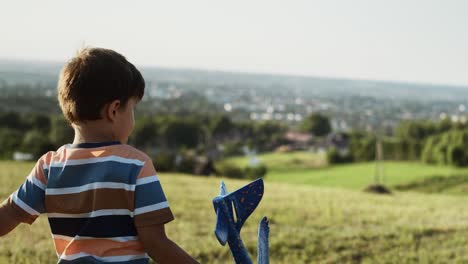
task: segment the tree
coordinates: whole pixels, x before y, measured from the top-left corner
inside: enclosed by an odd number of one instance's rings
[[[452,129],[452,130],[430,137],[426,141],[423,150],[422,161],[428,163],[433,163],[443,165],[466,166],[468,165],[468,130],[464,130]]]
[[[229,117],[225,115],[221,115],[214,118],[212,120],[210,124],[210,131],[213,138],[218,138],[222,139],[229,136],[233,131],[235,128],[235,126]]]
[[[58,115],[51,118],[51,127],[50,131],[49,136],[51,143],[58,147],[68,143],[72,143],[74,136],[74,131],[71,127],[69,123],[65,120],[63,116],[59,115]]]
[[[0,113],[0,124],[2,127],[6,127],[12,129],[17,129],[21,130],[24,129],[24,125],[22,122],[21,115],[15,112],[3,112],[5,113]]]
[[[255,148],[260,151],[268,151],[273,149],[282,143],[281,141],[283,136],[287,129],[286,127],[277,122],[271,121],[263,121],[255,124],[253,128],[253,133],[251,138]]]
[[[196,147],[200,142],[203,137],[203,129],[201,125],[197,122],[193,120],[189,119],[173,118],[172,120],[168,120],[168,123],[164,124],[161,135],[162,134],[166,142],[170,148],[178,148],[182,147],[191,148]]]
[[[23,119],[26,127],[28,128],[26,129],[36,129],[46,134],[50,132],[51,123],[50,118],[46,115],[34,113],[29,113],[25,115]]]
[[[351,137],[351,142],[350,147],[351,153],[353,160],[360,162],[366,161],[370,161],[375,160],[376,154],[376,137],[372,135],[353,134]]]
[[[33,154],[34,158],[38,158],[42,155],[48,151],[53,150],[55,148],[48,138],[44,136],[44,135],[41,131],[37,130],[29,130],[25,135],[22,144],[22,149],[24,152]]]
[[[412,140],[416,141],[421,142],[431,135],[436,132],[436,128],[433,123],[425,121],[406,121],[399,124],[396,129],[396,136],[401,139],[408,140]]]
[[[302,130],[306,132],[311,133],[316,136],[324,136],[330,133],[331,131],[331,126],[329,118],[325,116],[318,113],[314,113],[310,115],[303,121],[302,126]]]
[[[446,132],[452,129],[453,125],[449,118],[445,118],[438,123],[436,127],[437,131],[440,133]]]
[[[0,157],[3,158],[7,159],[11,159],[14,152],[18,150],[21,145],[22,140],[23,136],[21,132],[18,130],[11,129],[7,128],[0,128]]]
[[[137,147],[145,147],[155,145],[157,140],[158,135],[158,131],[157,126],[154,120],[149,117],[144,117],[136,120],[135,128],[131,136],[131,142]]]

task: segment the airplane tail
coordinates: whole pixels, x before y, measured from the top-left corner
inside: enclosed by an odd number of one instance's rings
[[[257,263],[260,264],[269,264],[269,226],[267,217],[263,217],[259,224],[258,245],[258,256]]]

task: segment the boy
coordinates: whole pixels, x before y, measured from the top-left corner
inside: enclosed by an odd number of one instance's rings
[[[57,151],[48,152],[41,157],[26,180],[15,193],[0,205],[0,236],[7,234],[20,223],[32,224],[40,214],[47,213],[58,257],[58,263],[119,263],[132,264],[149,263],[148,255],[158,263],[198,263],[166,236],[164,225],[174,219],[150,158],[142,152],[126,144],[134,126],[134,107],[144,94],[144,79],[138,70],[121,55],[114,51],[100,48],[85,48],[63,67],[58,84],[58,99],[63,113],[75,131],[74,143],[61,146]]]

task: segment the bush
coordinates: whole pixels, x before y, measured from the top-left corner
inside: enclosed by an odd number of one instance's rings
[[[197,162],[196,157],[197,156],[192,153],[183,153],[185,154],[180,154],[176,157],[176,161],[175,165],[176,167],[176,171],[186,173],[193,174],[195,170],[196,164]]]
[[[250,179],[255,179],[260,178],[265,176],[267,172],[267,167],[264,165],[258,165],[254,166],[249,166],[244,169],[244,172],[245,178]]]
[[[243,149],[242,149],[244,145],[241,143],[237,143],[233,142],[235,143],[228,143],[224,144],[224,148],[223,153],[225,157],[232,156],[236,156],[243,155]]]
[[[468,165],[465,148],[462,146],[450,146],[447,152],[447,159],[448,163],[456,166],[460,167]]]
[[[171,153],[167,152],[161,152],[153,158],[153,162],[155,167],[157,171],[174,171],[175,169],[175,155]]]
[[[266,175],[267,171],[267,167],[263,165],[252,166],[244,167],[246,168],[241,168],[241,167],[231,163],[223,162],[225,163],[217,164],[216,169],[217,175],[221,176],[225,176],[230,178],[245,179],[254,179],[258,178],[263,177]]]
[[[327,155],[327,159],[329,164],[338,164],[349,163],[353,161],[353,160],[352,156],[347,153],[343,153],[339,151],[335,148],[331,148],[333,149],[328,150]]]
[[[218,174],[218,175],[233,178],[240,178],[238,179],[244,178],[244,173],[242,169],[238,166],[231,163],[228,163],[224,162],[216,166],[216,170]]]

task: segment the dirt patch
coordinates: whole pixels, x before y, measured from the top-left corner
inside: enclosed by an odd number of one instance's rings
[[[392,193],[390,190],[390,189],[383,185],[377,184],[371,184],[362,191],[377,194],[384,194],[391,195]]]

